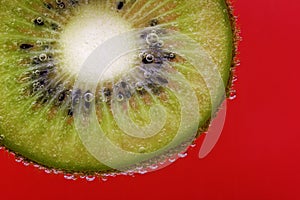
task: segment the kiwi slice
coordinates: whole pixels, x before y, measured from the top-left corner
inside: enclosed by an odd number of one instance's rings
[[[206,129],[219,104],[224,100],[224,95],[230,83],[234,46],[234,35],[231,23],[231,17],[227,2],[223,0],[163,0],[159,1],[147,0],[15,0],[2,0],[0,11],[0,78],[2,82],[0,89],[2,97],[0,103],[0,139],[1,145],[27,160],[48,168],[61,170],[64,172],[89,174],[114,172],[135,169],[135,167],[152,165],[185,149],[195,137]]]

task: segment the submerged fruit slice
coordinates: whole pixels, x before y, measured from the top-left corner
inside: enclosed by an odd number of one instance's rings
[[[154,163],[162,157],[185,149],[192,138],[205,129],[218,104],[223,100],[226,86],[230,79],[233,47],[233,36],[228,8],[224,0],[143,1],[97,1],[49,0],[4,1],[0,9],[1,28],[0,35],[0,78],[5,83],[0,85],[0,89],[3,99],[0,103],[0,122],[1,144],[12,151],[29,160],[50,168],[61,169],[67,172],[99,173],[127,169],[136,164],[147,162]]]

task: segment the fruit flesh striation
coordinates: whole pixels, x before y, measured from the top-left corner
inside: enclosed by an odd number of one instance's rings
[[[110,168],[102,164],[87,152],[76,132],[73,122],[72,112],[70,108],[72,92],[72,86],[82,63],[95,47],[95,40],[86,41],[77,36],[85,32],[98,35],[109,28],[105,38],[96,42],[97,46],[110,37],[112,32],[117,34],[137,28],[142,28],[153,26],[177,31],[190,37],[199,43],[208,53],[217,66],[226,86],[230,78],[230,68],[232,60],[233,36],[227,6],[224,0],[209,0],[175,1],[171,0],[157,1],[126,1],[122,4],[115,1],[66,1],[62,4],[55,1],[11,1],[1,0],[2,5],[0,9],[1,26],[0,37],[0,79],[4,82],[0,86],[2,97],[0,104],[0,130],[3,137],[2,145],[33,162],[49,167],[71,172],[80,172],[89,173],[110,170]],[[136,152],[150,152],[160,148],[169,143],[177,130],[180,118],[180,105],[172,93],[164,89],[154,98],[147,93],[142,95],[134,95],[129,102],[131,109],[129,114],[135,122],[144,125],[149,123],[148,112],[155,99],[159,101],[167,110],[168,115],[165,128],[154,137],[145,139],[130,137],[118,129],[107,102],[99,101],[98,117],[109,139],[119,146],[129,151]],[[210,118],[210,99],[205,83],[191,64],[176,58],[173,66],[191,82],[199,101],[201,119],[199,123],[199,128],[205,127],[207,122]],[[97,24],[97,20],[109,20],[109,26],[95,31],[91,26],[79,26],[86,20],[89,12],[93,16],[87,24]],[[87,44],[86,55],[77,60],[73,51]],[[98,9],[105,14],[101,15],[92,14]],[[107,82],[106,88],[110,87]]]

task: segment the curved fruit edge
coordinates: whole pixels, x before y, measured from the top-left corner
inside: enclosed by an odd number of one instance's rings
[[[106,181],[108,176],[114,177],[117,175],[129,175],[133,176],[133,174],[127,174],[113,170],[104,172],[81,172],[71,171],[63,169],[54,169],[50,167],[30,160],[21,156],[4,146],[1,142],[1,137],[0,139],[0,149],[2,149],[9,153],[15,157],[16,162],[22,162],[26,166],[32,166],[41,170],[48,174],[63,175],[67,179],[71,180],[75,180],[80,178],[84,178],[88,181],[92,181],[98,178]],[[232,60],[228,82],[226,88],[226,94],[228,99],[230,97],[230,93],[234,90],[233,86],[236,69],[236,67],[240,65],[240,61],[238,56],[239,54],[238,48],[241,40],[240,33],[240,28],[237,21],[238,17],[235,15],[234,10],[233,4],[234,4],[232,0],[225,0],[225,2],[228,12],[230,20],[233,36],[232,56]],[[209,119],[204,126],[199,128],[195,140],[201,135],[206,132],[209,126],[211,119]]]

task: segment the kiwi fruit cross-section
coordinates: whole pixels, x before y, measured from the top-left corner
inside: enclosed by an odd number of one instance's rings
[[[1,0],[0,13],[0,90],[1,94],[0,109],[0,145],[26,160],[50,169],[56,169],[68,173],[98,174],[122,171],[122,162],[127,170],[134,166],[155,164],[163,159],[186,149],[190,141],[206,129],[216,111],[212,105],[215,101],[218,106],[224,99],[223,91],[212,96],[210,91],[215,85],[208,86],[206,80],[213,71],[209,70],[202,74],[196,65],[215,66],[225,90],[230,86],[235,38],[233,31],[230,10],[226,0],[119,0]],[[107,66],[98,65],[99,69],[108,67],[98,82],[92,80],[94,89],[77,79],[89,81],[89,77],[80,78],[89,60],[101,62],[123,46],[115,41],[124,36],[127,44],[134,44],[136,50],[120,56]],[[182,128],[184,136],[173,142],[178,130]],[[193,111],[183,124],[182,113]],[[101,131],[105,141],[98,138],[95,126]],[[128,155],[138,155],[132,159],[126,160]],[[90,124],[92,118],[97,120]],[[193,63],[190,58],[195,58]]]

